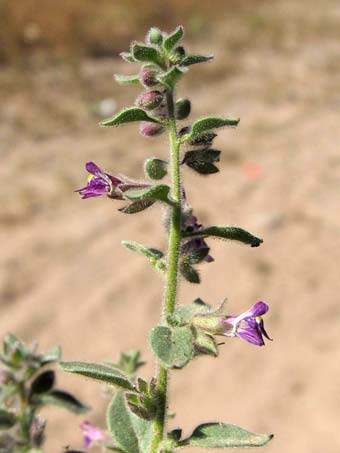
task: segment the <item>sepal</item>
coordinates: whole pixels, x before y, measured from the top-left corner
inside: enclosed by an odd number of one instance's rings
[[[186,165],[200,174],[205,175],[217,173],[219,170],[214,164],[214,162],[219,162],[219,159],[221,151],[209,148],[204,148],[206,149],[192,150],[186,152],[182,163]]]
[[[183,257],[180,262],[180,272],[184,279],[190,283],[199,284],[201,280],[198,271],[191,265],[189,260],[188,257]]]

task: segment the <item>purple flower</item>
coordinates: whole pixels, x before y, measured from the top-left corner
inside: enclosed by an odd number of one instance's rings
[[[90,173],[88,180],[87,186],[81,189],[76,190],[82,197],[84,199],[106,195],[112,196],[114,194],[115,190],[123,181],[109,174],[104,172],[93,162],[86,162],[86,170]]]
[[[86,169],[90,174],[88,181],[87,186],[81,189],[75,190],[81,195],[83,199],[105,195],[113,199],[122,200],[124,199],[124,192],[131,189],[141,189],[150,186],[150,183],[141,182],[132,180],[125,177],[116,177],[103,171],[93,162],[86,162]]]
[[[92,442],[104,440],[104,435],[101,430],[97,427],[93,426],[91,422],[87,421],[83,421],[80,426],[81,429],[83,433],[84,439],[84,448],[87,449],[91,446]]]
[[[272,340],[268,335],[264,327],[262,316],[269,310],[269,306],[264,301],[259,301],[252,306],[249,310],[237,316],[229,316],[224,318],[222,322],[223,322],[225,328],[224,335],[227,336],[237,336],[257,346],[261,346],[265,345],[263,337],[267,338],[268,340]]]

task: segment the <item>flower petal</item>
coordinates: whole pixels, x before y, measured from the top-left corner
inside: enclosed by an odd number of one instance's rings
[[[265,303],[266,302],[260,301],[256,303],[251,307],[251,308],[244,313],[243,312],[244,317],[248,317],[250,316],[255,317],[264,315],[269,309],[269,306]]]
[[[262,337],[261,332],[255,326],[255,328],[248,326],[250,327],[245,327],[237,329],[236,334],[238,336],[248,342],[254,345],[261,346],[265,344]]]
[[[103,171],[93,162],[87,162],[86,165],[86,169],[89,173],[98,177],[100,177],[103,175]]]

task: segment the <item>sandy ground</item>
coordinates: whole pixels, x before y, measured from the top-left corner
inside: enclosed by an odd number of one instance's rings
[[[271,304],[265,324],[274,341],[261,349],[236,339],[227,340],[218,360],[206,358],[193,361],[185,370],[171,374],[170,408],[178,415],[168,423],[171,428],[180,426],[187,433],[200,422],[221,420],[238,424],[253,431],[275,433],[275,439],[263,451],[270,453],[340,453],[339,427],[340,407],[340,368],[339,291],[340,227],[339,206],[340,10],[338,1],[318,3],[290,1],[269,3],[257,10],[255,19],[221,16],[221,24],[206,35],[205,50],[216,52],[217,61],[199,69],[192,69],[180,89],[179,95],[188,95],[193,101],[193,118],[205,113],[240,115],[241,123],[238,129],[221,132],[215,144],[223,151],[220,175],[203,179],[186,170],[184,177],[189,199],[202,223],[228,223],[239,225],[265,239],[260,249],[210,241],[215,262],[201,267],[202,285],[181,284],[181,304],[199,297],[216,306],[227,296],[230,314],[241,312],[260,299]],[[1,271],[0,334],[12,331],[27,341],[38,340],[43,350],[61,344],[64,359],[100,361],[117,357],[120,350],[140,348],[148,364],[140,373],[150,378],[155,365],[147,345],[147,333],[158,321],[163,284],[142,258],[120,247],[121,239],[132,239],[163,248],[166,241],[158,207],[132,217],[117,213],[118,204],[105,199],[82,201],[72,192],[85,182],[84,162],[92,159],[111,172],[141,177],[143,159],[151,155],[166,157],[167,140],[163,137],[151,140],[142,139],[133,125],[114,130],[97,128],[98,119],[91,110],[94,101],[111,96],[119,108],[132,102],[138,90],[113,86],[112,73],[131,69],[117,60],[83,61],[80,69],[81,81],[78,85],[66,67],[32,68],[28,77],[13,87],[10,70],[2,74],[2,107],[0,115],[1,161],[0,173]],[[63,445],[81,446],[80,418],[52,408],[44,413],[49,416],[47,453],[60,452]],[[103,423],[106,403],[99,385],[60,373],[59,384],[73,390],[95,409],[87,416],[96,424]],[[191,49],[199,49],[199,42],[193,42]],[[229,39],[237,34],[240,43]]]

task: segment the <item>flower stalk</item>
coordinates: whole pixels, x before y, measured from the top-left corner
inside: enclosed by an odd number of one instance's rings
[[[173,314],[175,309],[178,285],[178,273],[180,252],[181,234],[181,187],[180,158],[179,154],[180,148],[180,144],[178,140],[174,107],[174,94],[170,89],[167,93],[168,121],[169,143],[171,183],[171,193],[174,203],[171,209],[171,219],[168,242],[167,278],[165,298],[165,302],[162,315],[162,322],[165,323],[168,316]],[[151,453],[157,453],[159,446],[163,439],[166,419],[167,405],[168,379],[168,370],[159,363],[157,375],[157,391],[159,402],[157,413],[153,425],[151,447]]]

